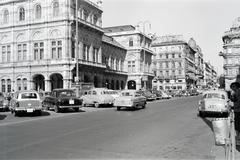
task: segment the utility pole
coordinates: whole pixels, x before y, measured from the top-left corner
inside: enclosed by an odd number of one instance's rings
[[[75,53],[76,69],[76,75],[75,79],[76,85],[76,96],[79,97],[79,50],[78,46],[79,42],[78,33],[78,0],[76,0],[76,10],[75,14],[76,28],[75,43]]]

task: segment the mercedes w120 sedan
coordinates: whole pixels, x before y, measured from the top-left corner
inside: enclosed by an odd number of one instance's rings
[[[202,98],[199,102],[198,110],[199,114],[199,116],[203,117],[217,115],[223,116],[227,116],[229,112],[230,107],[230,103],[231,103],[229,99],[226,91],[220,90],[211,90],[203,92],[202,97]]]
[[[146,97],[142,96],[140,91],[132,90],[124,90],[119,94],[121,95],[117,98],[116,98],[114,102],[114,106],[118,108],[116,109],[119,110],[122,108],[128,108],[136,110],[134,109],[139,108],[145,108],[146,104],[146,99],[147,101]]]

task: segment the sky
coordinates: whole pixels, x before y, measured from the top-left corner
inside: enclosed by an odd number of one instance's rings
[[[193,38],[202,50],[204,60],[212,64],[219,75],[223,73],[223,58],[219,56],[219,52],[223,50],[222,45],[223,45],[222,38],[225,31],[229,30],[236,18],[240,16],[240,0],[102,0],[103,18],[103,27],[117,26],[122,25],[136,25],[140,22],[147,21],[151,24],[151,29],[148,23],[145,23],[145,27],[146,33],[154,33],[158,36],[171,35],[182,35],[187,42],[191,38]]]

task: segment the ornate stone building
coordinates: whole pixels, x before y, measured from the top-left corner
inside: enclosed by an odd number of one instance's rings
[[[184,40],[182,35],[169,35],[167,36],[156,37],[152,44],[151,48],[156,54],[154,61],[156,65],[155,69],[156,75],[153,81],[153,87],[157,89],[172,90],[181,90],[196,87],[197,83],[197,76],[203,74],[203,64],[202,55],[200,47],[196,45],[196,42],[192,38],[187,42]],[[198,68],[197,64],[201,64],[201,68]],[[195,62],[195,58],[197,58],[197,63]]]
[[[225,89],[229,90],[230,88],[230,84],[238,79],[239,81],[239,78],[237,76],[239,75],[240,61],[240,17],[236,19],[235,20],[231,28],[227,31],[226,31],[222,37],[223,43],[223,52],[219,52],[221,53],[219,55],[223,57],[224,61],[224,65],[223,67],[224,71],[225,83]]]
[[[126,50],[122,47],[116,46],[116,42],[106,41],[103,37],[104,33],[102,27],[102,8],[88,0],[79,0],[78,13],[78,18],[75,19],[76,7],[75,0],[37,0],[33,1],[27,0],[2,0],[0,3],[0,77],[0,89],[3,92],[9,92],[13,90],[38,89],[49,91],[55,88],[70,88],[74,86],[74,79],[76,76],[76,54],[78,54],[79,60],[79,69],[80,81],[85,82],[92,82],[98,87],[106,86],[106,82],[109,81],[115,83],[108,87],[115,89],[120,88],[125,85],[126,75],[121,65],[126,55]],[[112,46],[116,51],[120,51],[119,54],[115,53],[110,57],[115,68],[108,68],[106,63],[103,59],[104,55],[112,53],[103,53],[103,46]],[[79,52],[75,54],[76,19],[77,19],[79,26],[78,32]],[[113,78],[114,73],[117,73],[117,78]]]
[[[128,72],[128,76],[126,88],[131,89],[141,89],[143,88],[148,89],[152,89],[152,80],[154,76],[152,68],[153,67],[152,63],[152,59],[153,53],[150,49],[150,46],[152,41],[151,37],[150,37],[143,33],[139,31],[133,26],[129,25],[124,25],[126,26],[120,26],[104,28],[105,34],[112,37],[123,46],[127,49],[127,52],[125,64],[125,68]]]

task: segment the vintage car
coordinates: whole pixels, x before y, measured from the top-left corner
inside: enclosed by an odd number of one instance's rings
[[[162,99],[168,99],[172,98],[172,96],[165,92],[161,90],[162,95]]]
[[[154,94],[147,90],[139,90],[139,92],[142,96],[146,97],[147,101],[152,101],[157,99],[157,98],[156,94]]]
[[[82,99],[76,97],[76,95],[73,89],[54,89],[51,93],[51,95],[50,96],[46,96],[43,101],[43,107],[47,109],[48,110],[52,109],[57,113],[62,111],[65,109],[74,109],[77,113],[82,106]]]
[[[156,98],[157,100],[162,99],[162,92],[158,90],[153,90],[150,92],[156,95]]]
[[[198,110],[199,116],[204,117],[216,115],[221,116],[228,116],[229,111],[230,107],[230,103],[231,103],[229,99],[228,98],[227,92],[226,92],[222,90],[211,90],[203,92],[202,97],[202,98],[199,102]]]
[[[128,108],[136,110],[135,109],[140,107],[142,108],[145,108],[146,106],[146,99],[147,101],[146,97],[142,96],[142,93],[140,91],[132,90],[124,90],[123,92],[122,90],[120,95],[116,100],[115,98],[114,104],[115,108],[116,106],[118,111],[122,108]]]
[[[115,98],[108,93],[108,89],[104,88],[95,88],[91,89],[85,92],[85,94],[81,97],[83,100],[83,105],[86,106],[93,106],[97,108],[101,106],[113,106],[114,99]]]
[[[25,112],[26,113],[34,113],[38,115],[41,115],[42,113],[42,104],[40,98],[40,97],[37,91],[31,90],[26,90],[24,91],[19,91],[15,92],[13,96],[10,101],[10,109],[12,113],[16,116],[20,115],[20,114]]]
[[[4,111],[2,112],[7,111],[9,110],[9,100],[7,96],[5,96],[1,91],[0,94],[0,111]]]

